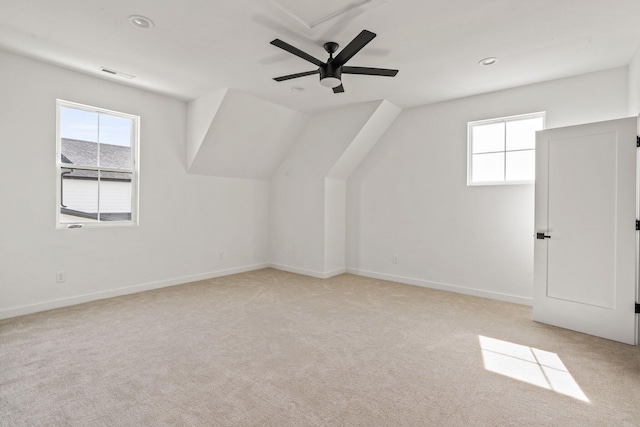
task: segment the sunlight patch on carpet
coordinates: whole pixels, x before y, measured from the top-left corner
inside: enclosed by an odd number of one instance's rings
[[[485,368],[486,370],[556,392],[585,402],[590,402],[567,369],[557,354],[535,348],[483,336],[479,336],[479,340]]]

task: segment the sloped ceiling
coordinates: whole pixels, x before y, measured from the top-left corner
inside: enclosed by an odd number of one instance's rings
[[[254,97],[237,90],[228,90],[224,89],[190,102],[188,110],[187,167],[190,173],[224,177],[268,180],[308,120],[308,115]]]
[[[317,0],[280,1],[300,9],[292,15],[274,1],[262,0],[213,1],[209,0],[114,0],[106,2],[79,0],[2,0],[0,10],[0,48],[131,85],[159,92],[188,101],[225,88],[233,88],[294,110],[316,112],[360,102],[385,99],[402,108],[600,70],[627,65],[640,41],[637,20],[640,15],[640,0],[485,0],[432,1],[416,0],[375,0],[311,27],[293,16],[320,12]],[[377,37],[350,61],[349,65],[400,69],[398,77],[344,76],[345,93],[337,95],[318,84],[316,75],[280,83],[273,81],[272,77],[314,69],[312,65],[269,44],[272,39],[279,38],[323,60],[327,58],[321,44],[334,41],[344,46],[364,28],[377,33]],[[150,30],[135,29],[128,21],[129,15],[147,15],[156,25]],[[136,76],[132,79],[114,77],[100,71],[102,66]],[[479,59],[496,55],[500,60],[495,66],[481,68],[477,64]],[[350,0],[332,0],[326,3],[333,9],[352,4]],[[304,92],[291,92],[293,86],[304,88]]]
[[[398,107],[383,99],[377,106],[371,116],[331,168],[325,177],[346,181],[350,175],[358,166],[368,153],[388,129],[398,116],[401,111]]]

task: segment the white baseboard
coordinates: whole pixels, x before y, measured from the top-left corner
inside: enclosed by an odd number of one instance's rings
[[[327,272],[323,272],[290,266],[270,263],[269,267],[279,270],[290,272],[307,276],[324,279],[332,277],[346,272],[346,269],[338,269]]]
[[[342,274],[346,273],[346,269],[344,268],[340,268],[342,269],[337,269],[330,271],[324,273],[325,277],[323,278],[328,278],[336,276]]]
[[[497,300],[519,304],[521,305],[532,306],[532,298],[523,297],[507,294],[471,288],[460,286],[435,282],[419,279],[392,275],[364,270],[347,268],[346,272],[350,274],[358,275],[378,279],[418,286],[451,292]]]
[[[11,308],[0,310],[0,319],[4,319],[49,310],[104,299],[172,286],[234,274],[256,270],[269,267],[269,263],[262,263],[253,265],[246,266],[187,276],[136,285],[104,291],[53,300]]]
[[[257,270],[269,267],[280,270],[323,279],[329,278],[340,274],[347,273],[384,280],[475,296],[515,303],[528,306],[532,306],[532,299],[506,294],[429,281],[424,280],[357,269],[338,269],[327,272],[322,272],[283,265],[266,263],[252,265],[187,276],[136,285],[104,291],[53,300],[0,310],[0,319],[4,319],[88,302],[172,286],[234,274]]]

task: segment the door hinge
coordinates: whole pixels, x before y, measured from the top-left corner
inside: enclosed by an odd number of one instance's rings
[[[640,220],[636,220],[636,231],[640,231]]]
[[[640,147],[640,136],[637,136],[637,147]]]
[[[635,303],[635,312],[636,314],[640,314],[640,303]]]

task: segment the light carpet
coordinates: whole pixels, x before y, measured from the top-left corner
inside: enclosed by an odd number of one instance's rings
[[[533,322],[528,307],[345,274],[324,280],[266,269],[64,308],[0,321],[0,424],[4,426],[392,426],[636,426],[640,424],[640,352],[638,348]]]

